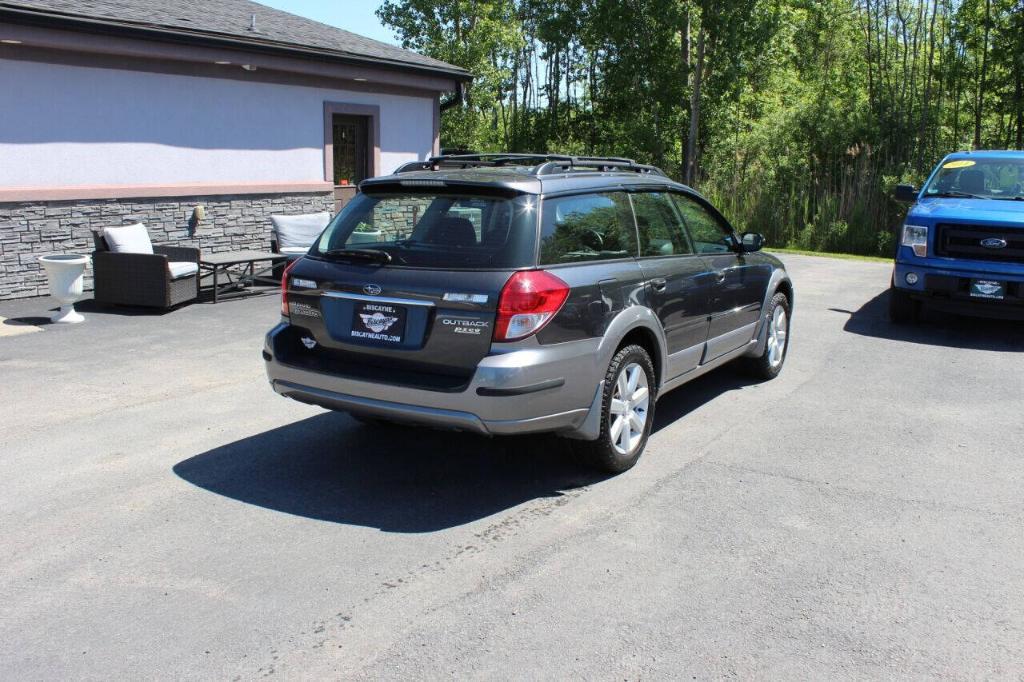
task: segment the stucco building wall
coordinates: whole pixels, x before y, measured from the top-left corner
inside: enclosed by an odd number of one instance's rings
[[[380,172],[385,175],[404,162],[425,158],[432,152],[434,137],[434,98],[294,85],[0,59],[0,91],[5,93],[0,134],[0,188],[33,188],[89,186],[324,182],[324,103],[332,102],[380,107]]]
[[[290,82],[288,74],[250,80],[236,63],[229,77],[164,72],[148,66],[146,71],[0,57],[0,93],[4,93],[0,121],[0,300],[47,295],[45,275],[36,262],[39,255],[93,252],[92,230],[135,222],[146,223],[154,243],[182,242],[209,251],[269,248],[270,215],[334,211],[334,199],[325,162],[325,140],[332,110],[374,111],[378,152],[374,158],[376,174],[388,174],[401,163],[429,157],[437,143],[438,92],[349,80],[353,88],[335,87],[342,79]],[[192,231],[188,221],[195,206],[204,205],[207,218]],[[86,284],[91,289],[91,269]]]

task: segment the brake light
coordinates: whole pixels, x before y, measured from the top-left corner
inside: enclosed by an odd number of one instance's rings
[[[506,283],[499,295],[497,317],[495,328],[495,341],[513,341],[523,339],[540,331],[561,308],[569,295],[569,285],[559,278],[545,271],[517,271]]]
[[[288,281],[290,272],[299,261],[299,259],[295,259],[288,264],[283,271],[281,279],[281,315],[287,317],[290,315],[288,301]]]

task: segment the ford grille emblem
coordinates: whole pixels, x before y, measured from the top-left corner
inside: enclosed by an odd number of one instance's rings
[[[999,238],[987,238],[980,242],[983,247],[990,249],[1002,249],[1007,247],[1008,243],[1006,240]]]
[[[364,293],[375,296],[382,293],[382,289],[379,285],[373,284],[366,284],[363,288]]]

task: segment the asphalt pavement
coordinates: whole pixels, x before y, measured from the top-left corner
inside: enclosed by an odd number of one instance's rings
[[[267,386],[260,357],[262,333],[278,319],[276,297],[191,306],[162,315],[113,313],[83,302],[86,324],[59,328],[41,324],[48,300],[0,303],[5,333],[0,344],[0,679],[484,678],[488,679],[793,678],[1022,678],[1024,656],[1024,324],[933,315],[917,327],[892,327],[885,318],[888,264],[783,255],[796,284],[796,305],[788,366],[775,382],[757,383],[727,366],[661,399],[647,452],[633,471],[610,479],[579,470],[563,441],[540,438],[495,439],[409,428],[361,426],[349,417],[282,399]]]

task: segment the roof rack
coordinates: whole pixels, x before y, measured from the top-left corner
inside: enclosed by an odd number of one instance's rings
[[[550,154],[507,153],[485,153],[481,154],[460,154],[437,156],[425,160],[406,163],[394,171],[395,174],[417,171],[439,171],[443,169],[461,169],[512,166],[525,166],[530,167],[532,175],[540,176],[579,171],[604,172],[621,171],[666,176],[662,170],[652,165],[640,164],[631,159],[618,157],[577,156]]]

